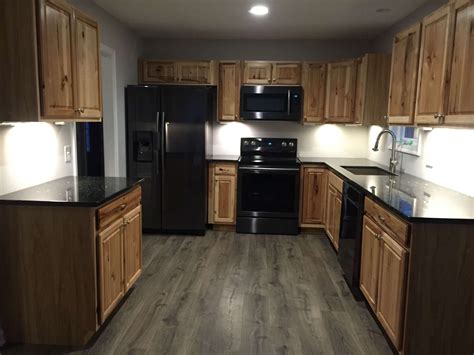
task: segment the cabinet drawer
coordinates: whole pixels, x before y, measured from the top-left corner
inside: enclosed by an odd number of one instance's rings
[[[328,181],[329,185],[332,185],[337,190],[342,193],[343,189],[343,180],[341,179],[332,172],[329,172],[328,177]]]
[[[398,242],[407,247],[409,246],[409,225],[384,208],[379,205],[367,197],[365,200],[365,211],[368,216],[372,218],[372,219]]]
[[[218,175],[236,175],[236,165],[234,164],[228,164],[218,163],[220,164],[215,164],[214,171],[215,174]]]
[[[138,187],[114,200],[113,201],[97,210],[97,229],[101,230],[103,229],[112,223],[118,218],[129,212],[139,205],[141,200],[141,188],[139,185]]]

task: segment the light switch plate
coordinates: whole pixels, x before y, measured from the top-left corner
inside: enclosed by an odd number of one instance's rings
[[[72,159],[71,152],[71,146],[67,145],[65,146],[64,147],[64,159],[65,163],[70,163]]]

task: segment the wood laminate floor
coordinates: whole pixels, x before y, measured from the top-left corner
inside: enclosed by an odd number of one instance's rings
[[[355,302],[343,278],[336,256],[324,234],[291,236],[238,235],[234,233],[209,231],[205,237],[161,236],[145,235],[143,239],[144,271],[135,288],[90,348],[76,353],[93,354],[325,354],[392,354],[386,341],[363,303]],[[9,353],[44,353],[65,352],[58,349],[24,346],[7,349]]]

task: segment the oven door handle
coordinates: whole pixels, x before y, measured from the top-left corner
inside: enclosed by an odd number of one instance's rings
[[[292,171],[297,172],[301,169],[297,168],[287,168],[269,167],[239,167],[239,170],[247,170],[266,171]]]

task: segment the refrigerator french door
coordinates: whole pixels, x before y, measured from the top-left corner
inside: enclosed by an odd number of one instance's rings
[[[206,225],[207,195],[206,148],[211,146],[211,126],[215,111],[215,88],[199,86],[128,86],[127,92],[127,167],[129,176],[144,178],[143,187],[143,229],[167,232],[178,232],[194,234],[204,234]]]

